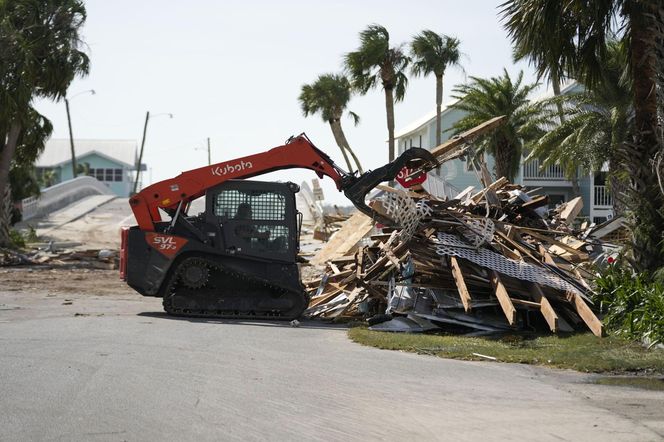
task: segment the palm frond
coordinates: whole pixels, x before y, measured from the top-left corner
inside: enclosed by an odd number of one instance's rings
[[[360,119],[359,115],[354,112],[350,111],[348,111],[349,118],[350,117],[351,117],[353,121],[355,126],[356,126],[360,123]]]

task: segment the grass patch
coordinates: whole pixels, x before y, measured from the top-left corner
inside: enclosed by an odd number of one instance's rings
[[[616,376],[612,377],[604,377],[597,380],[596,382],[601,385],[620,386],[630,387],[658,391],[664,391],[664,378],[642,377],[627,377]]]
[[[383,349],[398,350],[431,355],[447,358],[469,360],[486,360],[472,353],[494,357],[500,362],[523,363],[572,369],[585,372],[621,373],[634,372],[664,373],[664,351],[656,349],[648,350],[637,344],[617,337],[598,338],[591,334],[577,334],[565,337],[554,336],[532,337],[509,335],[498,337],[467,337],[448,335],[416,334],[377,332],[370,331],[365,327],[354,327],[348,331],[350,339],[358,343]]]

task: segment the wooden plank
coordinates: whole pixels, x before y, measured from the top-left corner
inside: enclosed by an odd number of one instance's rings
[[[534,209],[548,205],[549,201],[548,195],[542,195],[535,197],[530,201],[523,203],[522,206],[524,208]]]
[[[588,260],[588,254],[573,247],[567,244],[557,240],[547,235],[539,233],[533,229],[522,227],[517,228],[524,233],[549,244],[555,245],[572,254],[578,256],[582,260]]]
[[[355,260],[354,256],[344,256],[336,258],[335,258],[329,261],[337,265],[342,265],[350,263],[355,261]]]
[[[587,246],[588,244],[586,241],[580,240],[573,236],[569,235],[568,235],[559,240],[563,243],[568,245],[572,248],[576,250],[580,250],[583,247]]]
[[[541,254],[544,263],[554,266],[556,266],[556,264],[552,257],[547,251],[540,243],[538,247],[539,253]]]
[[[339,280],[340,278],[344,278],[352,274],[353,272],[353,270],[352,269],[342,270],[339,274],[329,275],[328,281],[329,280]]]
[[[559,321],[560,319],[550,303],[544,294],[541,288],[538,284],[533,283],[531,286],[532,288],[532,295],[535,300],[540,303],[540,310],[546,321],[549,326],[550,330],[555,333],[559,331]]]
[[[381,190],[391,193],[403,196],[408,196],[412,198],[419,199],[423,197],[424,195],[410,191],[400,190],[402,189],[396,189],[392,187],[383,184],[379,184],[374,188]]]
[[[491,119],[471,129],[453,137],[449,140],[432,149],[431,152],[436,158],[446,154],[467,143],[469,139],[474,138],[489,132],[507,121],[507,116],[500,116]]]
[[[572,302],[578,314],[591,331],[598,337],[603,337],[603,326],[601,322],[587,305],[583,298],[574,292],[567,292],[567,296]]]
[[[484,196],[488,192],[492,191],[495,196],[495,190],[498,189],[507,183],[509,181],[504,177],[502,177],[497,180],[489,184],[487,187],[471,197],[471,200],[476,203],[480,202]],[[494,198],[498,199],[497,194]],[[499,199],[497,204],[499,206]]]
[[[356,255],[356,277],[357,279],[361,279],[362,271],[363,267],[364,253],[364,247],[360,247]]]
[[[454,280],[460,297],[464,307],[465,312],[468,313],[471,311],[471,305],[472,299],[470,294],[465,283],[465,281],[456,257],[450,255],[450,263]]]
[[[491,283],[495,294],[509,324],[513,327],[516,323],[516,310],[511,300],[507,291],[502,282],[498,273],[493,269],[490,274]]]
[[[340,293],[344,290],[337,286],[334,290],[328,293],[325,293],[318,297],[311,299],[308,308],[310,309],[326,303],[333,299]]]
[[[561,221],[568,225],[571,224],[578,215],[583,207],[583,202],[582,197],[579,196],[571,200],[565,204],[560,213],[560,217]]]
[[[495,190],[505,184],[495,184],[498,182],[503,180],[507,181],[505,177],[501,177],[498,181],[492,182],[493,180],[486,163],[483,159],[481,165],[481,174],[483,183],[486,187],[485,192],[485,198],[487,202],[491,205],[496,206],[502,206],[499,198]]]
[[[517,240],[508,238],[505,234],[499,231],[495,231],[496,236],[497,235],[517,250],[524,255],[529,258],[534,262],[541,262],[533,255],[531,250],[527,247],[519,243]]]
[[[492,176],[488,169],[488,167],[485,161],[484,160],[480,160],[480,177],[482,185],[486,188],[490,188],[488,187],[495,181]],[[505,177],[501,177],[499,178],[503,178]]]
[[[592,289],[585,279],[581,274],[581,272],[577,269],[579,268],[574,268],[573,271],[574,273],[577,277],[579,281],[587,290],[592,291]]]
[[[335,275],[339,275],[341,272],[338,267],[337,265],[332,262],[329,262],[330,267]]]
[[[354,249],[361,240],[370,232],[373,227],[373,222],[371,218],[358,211],[345,222],[340,230],[335,233],[328,243],[324,245],[318,253],[311,259],[310,263],[314,265],[321,265],[328,261],[345,255]]]
[[[394,266],[398,268],[400,265],[399,259],[394,255],[391,249],[386,249],[385,251],[386,255],[390,261]]]
[[[537,302],[530,301],[524,300],[517,298],[510,298],[511,302],[514,304],[518,304],[523,305],[528,307],[537,308],[539,309],[541,306],[541,304]]]
[[[390,235],[387,241],[383,244],[383,243],[379,244],[379,248],[382,250],[389,249],[387,250],[391,249],[392,242],[393,243],[394,243],[398,236],[399,231],[398,230],[394,230]]]
[[[517,261],[521,261],[521,255],[516,251],[511,249],[505,245],[499,242],[494,242],[493,246],[498,248],[501,253],[507,258]]]
[[[462,202],[466,199],[467,196],[471,194],[474,189],[474,186],[469,186],[466,188],[457,195],[454,199],[457,199]]]
[[[365,272],[364,279],[372,279],[377,273],[385,264],[389,262],[389,258],[385,255],[383,255]],[[407,243],[404,242],[399,244],[393,249],[393,253],[397,256],[407,249]]]
[[[356,287],[348,296],[348,301],[349,301],[343,309],[337,314],[334,316],[339,316],[345,313],[355,302],[358,297],[365,290],[361,287]]]
[[[390,259],[389,265],[386,268],[378,277],[378,279],[382,279],[386,277],[393,269],[393,266],[398,268],[399,269],[402,262],[407,260],[410,256],[410,252],[406,252],[404,255],[397,259],[392,255],[395,259],[395,260]]]

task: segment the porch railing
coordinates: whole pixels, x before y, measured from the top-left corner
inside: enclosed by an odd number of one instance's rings
[[[534,159],[524,163],[523,168],[523,178],[531,180],[566,180],[564,172],[561,166],[555,164],[547,166],[542,170],[540,172],[540,163],[538,159]]]
[[[612,196],[609,191],[607,187],[603,185],[595,185],[594,188],[593,200],[594,206],[599,207],[612,207],[613,205]]]

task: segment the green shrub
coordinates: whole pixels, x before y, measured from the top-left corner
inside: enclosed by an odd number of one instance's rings
[[[606,314],[603,319],[605,326],[617,335],[630,339],[645,340],[649,342],[651,346],[664,342],[664,284],[654,280],[645,274],[636,274],[626,268],[616,264],[608,266],[595,281],[597,294],[594,301],[599,304],[602,312]]]
[[[25,240],[19,231],[12,229],[11,228],[9,232],[10,236],[10,240],[14,248],[21,248],[25,247]]]
[[[28,226],[28,230],[26,234],[25,235],[25,241],[29,243],[39,242],[39,238],[34,227],[30,226]]]

